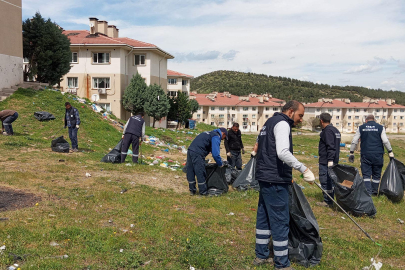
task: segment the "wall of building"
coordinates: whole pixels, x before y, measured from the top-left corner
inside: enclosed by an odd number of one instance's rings
[[[23,66],[22,19],[21,0],[9,0],[6,2],[0,1],[0,75],[0,88],[10,87],[20,83],[23,81]]]

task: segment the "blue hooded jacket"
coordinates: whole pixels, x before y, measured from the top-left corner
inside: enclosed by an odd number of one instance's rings
[[[220,146],[222,135],[222,133],[220,129],[215,129],[215,130],[208,132],[203,132],[198,135],[191,144],[188,149],[188,151],[191,151],[195,153],[203,156],[204,158],[211,152],[213,157],[219,167],[223,165],[222,160],[220,156]]]

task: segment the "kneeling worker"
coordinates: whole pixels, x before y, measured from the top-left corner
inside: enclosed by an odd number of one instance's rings
[[[145,133],[145,128],[144,113],[142,112],[134,116],[131,116],[125,125],[122,137],[123,138],[121,154],[121,163],[124,163],[126,158],[129,147],[132,143],[132,159],[133,163],[138,163],[139,150],[140,142],[140,138],[144,139]]]
[[[224,140],[228,134],[226,128],[220,128],[209,132],[203,132],[196,137],[191,144],[188,149],[187,154],[187,161],[186,165],[187,171],[187,180],[189,184],[190,195],[195,195],[197,190],[196,189],[196,182],[195,177],[197,176],[199,191],[199,195],[207,195],[206,173],[205,164],[205,157],[211,152],[213,157],[219,167],[224,165],[220,156],[220,146],[221,140]]]

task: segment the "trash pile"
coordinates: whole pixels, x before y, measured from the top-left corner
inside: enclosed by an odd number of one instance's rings
[[[144,158],[143,162],[144,163],[147,165],[152,166],[159,166],[165,168],[167,168],[173,171],[176,171],[182,169],[182,167],[180,167],[185,165],[185,163],[181,164],[177,161],[172,160],[167,157],[163,155],[161,156],[151,156],[146,158],[146,160]],[[144,156],[142,157],[145,158]]]

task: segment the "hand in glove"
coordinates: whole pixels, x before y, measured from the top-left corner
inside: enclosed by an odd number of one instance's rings
[[[315,177],[311,170],[308,168],[304,171],[303,175],[303,179],[308,183],[312,185],[315,180]]]
[[[76,125],[76,128],[79,129],[79,125]]]
[[[394,153],[392,151],[388,153],[388,154],[391,159],[394,158]]]
[[[230,152],[227,152],[227,156],[230,157],[232,156]]]
[[[242,154],[245,154],[245,150],[243,148],[242,150]]]
[[[352,154],[350,154],[349,158],[349,162],[353,163],[354,161],[354,155]]]
[[[333,161],[328,161],[328,167],[332,167],[334,165]]]
[[[251,154],[252,157],[256,156],[257,153],[254,151],[252,151]]]
[[[228,161],[224,161],[222,162],[223,164],[222,168],[223,167],[225,166],[225,167],[229,166],[229,165]]]

